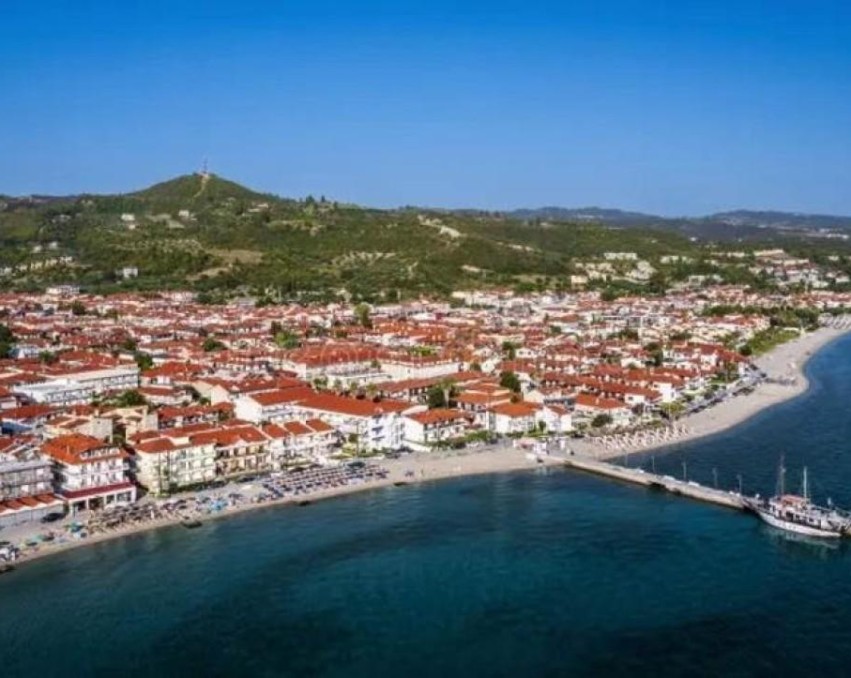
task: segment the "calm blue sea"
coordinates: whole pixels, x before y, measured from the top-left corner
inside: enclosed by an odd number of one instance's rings
[[[851,545],[831,547],[789,539],[746,515],[558,469],[473,478],[371,492],[303,507],[263,510],[206,525],[198,530],[168,529],[86,548],[34,563],[0,579],[0,676],[441,676],[851,676]],[[706,482],[733,487],[741,473],[746,491],[771,492],[779,453],[785,453],[791,482],[805,462],[809,467],[816,497],[851,506],[851,343],[849,336],[822,350],[808,366],[813,388],[803,397],[765,413],[729,433],[640,461],[679,476],[685,459],[689,477]]]

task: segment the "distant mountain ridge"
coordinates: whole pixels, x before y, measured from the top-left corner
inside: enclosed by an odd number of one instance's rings
[[[617,209],[593,207],[581,208],[547,207],[531,209],[517,209],[503,213],[508,217],[526,221],[535,220],[570,221],[590,222],[617,227],[638,226],[671,230],[693,237],[724,240],[760,237],[767,230],[788,235],[828,235],[832,232],[841,233],[851,231],[851,216],[826,215],[791,212],[750,210],[744,209],[721,212],[699,217],[669,217]]]
[[[562,221],[595,221],[620,224],[637,223],[645,223],[661,220],[662,217],[640,212],[626,211],[614,208],[587,207],[581,208],[568,208],[553,206],[546,206],[541,208],[529,209],[517,209],[504,213],[511,217],[521,219],[546,219]]]
[[[701,216],[666,217],[649,213],[593,206],[575,208],[548,206],[497,211],[474,208],[451,209],[413,206],[402,210],[465,215],[494,215],[522,221],[545,221],[591,223],[616,227],[628,227],[633,226],[664,229],[709,239],[726,239],[744,237],[765,229],[803,234],[809,231],[851,231],[851,216],[765,210],[738,209]],[[0,202],[15,205],[37,205],[78,199],[82,197],[127,198],[165,204],[179,202],[188,205],[197,202],[210,203],[228,199],[253,202],[264,201],[289,201],[276,195],[254,191],[235,182],[211,173],[198,172],[179,176],[136,191],[111,195],[90,194],[60,195],[33,194],[26,196],[13,196],[0,194]]]

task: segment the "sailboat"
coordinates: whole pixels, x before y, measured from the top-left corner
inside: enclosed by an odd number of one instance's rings
[[[851,518],[847,513],[840,511],[832,506],[824,507],[816,505],[811,500],[809,494],[807,467],[803,468],[802,487],[800,495],[789,494],[785,493],[785,467],[782,456],[778,473],[777,495],[767,499],[756,497],[746,501],[746,506],[753,511],[765,522],[777,528],[803,535],[825,538],[838,538],[851,531]]]

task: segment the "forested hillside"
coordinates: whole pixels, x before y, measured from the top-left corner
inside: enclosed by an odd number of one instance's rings
[[[62,198],[0,198],[0,286],[25,290],[54,282],[71,282],[99,291],[192,287],[212,295],[246,293],[278,299],[300,296],[326,299],[341,295],[362,299],[392,299],[423,294],[445,294],[460,287],[498,285],[566,287],[578,260],[592,258],[608,251],[630,251],[655,262],[663,254],[700,254],[702,247],[679,233],[631,226],[618,228],[591,222],[526,221],[487,213],[433,211],[416,209],[378,210],[338,204],[320,197],[295,201],[258,193],[214,175],[194,173],[133,193],[109,196],[85,195]]]

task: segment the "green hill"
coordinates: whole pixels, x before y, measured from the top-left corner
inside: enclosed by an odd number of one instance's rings
[[[341,293],[363,299],[392,299],[423,294],[444,294],[463,286],[565,287],[577,261],[609,251],[634,251],[654,261],[662,254],[700,252],[697,246],[677,233],[636,228],[615,229],[592,223],[530,223],[486,213],[457,213],[422,210],[374,210],[315,199],[290,200],[262,194],[214,175],[193,174],[179,177],[136,192],[118,195],[88,195],[40,200],[11,200],[0,204],[0,267],[13,267],[13,273],[0,279],[1,285],[28,288],[58,281],[75,281],[87,288],[105,291],[193,286],[213,294],[250,292],[276,299],[299,297],[329,299]],[[138,268],[138,277],[126,279],[116,271]]]
[[[152,203],[166,204],[171,203],[186,205],[196,205],[200,203],[207,203],[211,204],[222,200],[253,201],[263,201],[275,198],[257,193],[238,184],[209,173],[197,173],[189,175],[183,175],[171,180],[159,183],[140,191],[128,195]]]

